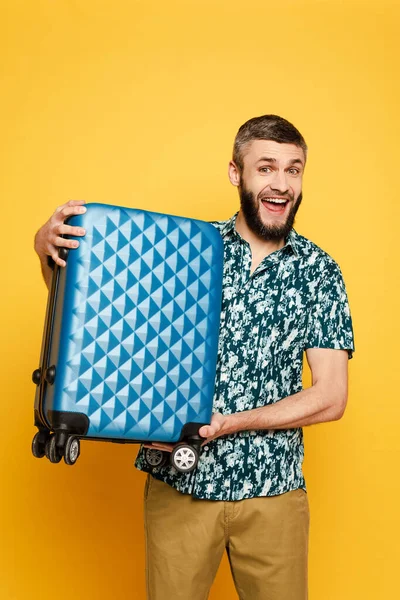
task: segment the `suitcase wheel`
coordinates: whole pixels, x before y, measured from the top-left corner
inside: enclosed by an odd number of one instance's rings
[[[67,440],[64,451],[64,462],[68,465],[74,465],[79,456],[80,452],[80,443],[79,438],[74,436],[70,436]]]
[[[174,467],[180,472],[186,473],[191,471],[197,466],[199,455],[195,448],[186,444],[179,444],[173,449],[171,456],[171,462]]]
[[[50,437],[46,443],[45,450],[46,457],[50,460],[51,463],[58,463],[62,460],[62,455],[56,445],[56,437],[53,433]]]
[[[160,450],[156,449],[146,448],[144,454],[145,460],[148,466],[153,467],[158,467],[162,466],[166,463],[168,458],[166,453]]]
[[[45,455],[48,460],[50,460],[49,453],[49,451],[51,438],[50,436],[46,442],[45,447]]]
[[[32,453],[35,458],[43,458],[45,455],[45,449],[46,443],[48,439],[48,434],[42,431],[38,431],[33,438],[32,443]]]

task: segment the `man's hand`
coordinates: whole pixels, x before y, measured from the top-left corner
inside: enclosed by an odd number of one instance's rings
[[[34,248],[42,263],[46,263],[48,254],[60,267],[66,267],[66,262],[58,257],[58,247],[75,248],[79,246],[79,241],[67,239],[60,237],[60,234],[67,234],[77,236],[83,236],[87,232],[79,227],[70,226],[63,223],[68,216],[86,212],[87,208],[81,205],[86,202],[83,200],[72,200],[60,206],[59,206],[47,222],[37,231],[34,241]]]
[[[229,417],[217,412],[212,415],[211,425],[201,427],[199,431],[199,436],[207,438],[202,444],[203,446],[212,440],[217,438],[223,435],[226,435],[233,432],[233,429],[229,427]]]
[[[228,424],[229,422],[227,416],[220,413],[213,413],[210,425],[202,426],[199,431],[199,436],[206,438],[205,440],[201,445],[203,446],[212,440],[222,436],[233,432],[233,429],[230,429]],[[159,442],[143,444],[144,448],[151,448],[171,452],[177,444],[170,444]]]

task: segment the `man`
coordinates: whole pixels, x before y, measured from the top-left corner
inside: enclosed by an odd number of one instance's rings
[[[339,419],[343,414],[347,400],[348,361],[354,350],[354,336],[345,287],[339,265],[327,253],[294,230],[293,223],[302,199],[302,181],[307,155],[307,147],[300,133],[291,123],[274,114],[251,119],[240,127],[235,139],[233,157],[229,164],[229,179],[239,190],[240,210],[226,221],[213,221],[224,240],[224,271],[221,319],[212,423],[199,431],[205,439],[196,471],[180,474],[170,465],[155,468],[148,476],[145,489],[146,575],[147,595],[150,600],[203,600],[207,597],[224,551],[228,554],[236,589],[241,600],[305,600],[307,596],[307,572],[309,509],[302,466],[304,456],[302,426]],[[45,275],[45,254],[49,254],[61,264],[57,256],[57,245],[69,245],[54,233],[70,233],[60,219],[79,210],[77,205],[59,207],[57,231],[49,226],[47,236],[38,232],[36,245]],[[312,373],[312,387],[303,390],[301,377],[304,350]],[[135,463],[139,469],[150,471],[144,460],[142,447]],[[151,447],[171,451],[174,445],[153,443]]]

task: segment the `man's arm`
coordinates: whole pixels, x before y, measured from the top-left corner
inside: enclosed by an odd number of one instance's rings
[[[279,429],[299,427],[338,419],[343,415],[347,401],[348,375],[348,361],[354,350],[354,338],[350,313],[345,285],[339,265],[331,260],[325,267],[311,304],[304,341],[307,359],[312,373],[312,386],[270,405],[246,412],[230,415],[227,424],[234,432],[246,429]]]
[[[213,414],[211,424],[200,428],[199,435],[206,438],[202,445],[218,437],[244,430],[289,429],[325,422],[337,420],[342,417],[347,403],[348,389],[348,350],[325,348],[308,348],[305,353],[312,373],[312,386],[269,405],[246,411],[225,415],[218,413]],[[157,447],[163,450],[172,451],[174,444],[154,443],[145,445],[145,447]]]
[[[341,419],[347,403],[348,389],[348,350],[342,350],[326,348],[310,348],[305,351],[312,375],[312,386],[272,404],[251,410],[224,416],[225,421],[224,428],[230,433],[243,430],[270,429],[287,429]]]

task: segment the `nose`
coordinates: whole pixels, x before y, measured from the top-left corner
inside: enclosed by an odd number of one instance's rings
[[[273,179],[270,183],[270,188],[271,186],[272,191],[276,192],[280,194],[284,194],[289,191],[289,187],[286,176],[285,171],[277,169],[274,173]]]

